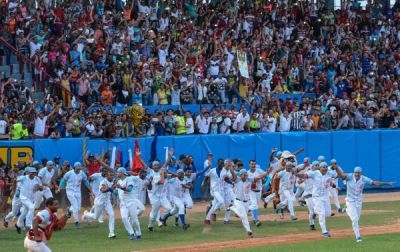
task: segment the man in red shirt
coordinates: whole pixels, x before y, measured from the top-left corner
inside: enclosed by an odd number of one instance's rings
[[[89,153],[89,150],[84,156],[84,162],[87,168],[88,176],[89,178],[92,174],[100,172],[100,168],[101,164],[98,157],[96,159],[94,155]]]

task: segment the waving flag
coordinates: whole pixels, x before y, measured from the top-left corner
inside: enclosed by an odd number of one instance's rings
[[[134,154],[133,160],[133,164],[131,168],[133,173],[138,173],[143,167],[143,166],[140,159],[137,155],[138,152],[140,152],[140,148],[139,144],[137,140],[135,140],[134,145],[134,151],[133,156]]]

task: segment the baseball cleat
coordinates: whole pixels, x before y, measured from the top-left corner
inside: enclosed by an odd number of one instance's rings
[[[331,236],[329,232],[324,232],[326,233],[322,233],[322,237],[323,236],[326,238],[330,238]]]
[[[306,201],[302,200],[299,200],[299,205],[301,206],[305,206],[306,205]]]
[[[249,238],[253,238],[253,236],[252,232],[247,232]]]
[[[224,224],[228,224],[232,223],[228,220],[229,221],[224,221]]]
[[[75,226],[78,230],[80,227],[80,223],[79,222],[75,222]]]
[[[316,230],[315,225],[310,225],[310,230]]]
[[[184,224],[183,226],[183,230],[185,230],[185,231],[191,226],[188,224]]]
[[[345,213],[345,209],[343,208],[339,208],[338,211],[340,213]]]
[[[264,202],[263,207],[266,208],[267,208],[268,204],[267,202]]]
[[[67,207],[66,211],[65,211],[67,218],[70,218],[72,215],[72,211],[71,207]]]
[[[204,222],[205,225],[210,225],[211,224],[210,220],[205,219]]]
[[[3,216],[2,218],[4,227],[7,228],[8,228],[8,222],[6,220],[6,216]]]
[[[18,234],[21,234],[21,228],[16,224],[15,223],[15,227]]]
[[[356,240],[357,243],[362,242],[362,241],[361,237],[357,237]]]
[[[148,227],[148,231],[151,232],[153,231],[153,227]]]
[[[143,240],[142,239],[141,235],[138,235],[136,239],[139,241]]]
[[[331,213],[331,217],[335,216],[335,213]]]
[[[217,218],[215,213],[211,215],[211,219],[212,221],[216,221]]]
[[[259,221],[255,221],[257,222],[255,223],[257,227],[260,227],[262,224],[263,223]]]
[[[293,221],[297,220],[298,218],[294,216],[292,216],[291,219]]]
[[[134,234],[130,234],[130,240],[135,240],[135,235]]]
[[[99,217],[98,222],[102,224],[103,222],[104,224],[104,221],[102,217]]]
[[[175,227],[179,227],[179,223],[177,222],[175,222]]]
[[[116,237],[116,236],[114,233],[110,233],[108,236],[108,238],[113,239],[117,238]]]

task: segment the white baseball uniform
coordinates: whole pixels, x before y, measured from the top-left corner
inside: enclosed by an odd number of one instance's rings
[[[235,187],[234,186],[235,197],[234,202],[232,207],[231,208],[239,217],[242,221],[243,226],[247,232],[252,232],[250,228],[250,226],[247,215],[249,210],[250,205],[250,201],[251,185],[255,179],[249,178],[248,177],[246,181],[244,181],[239,177],[238,176],[235,182],[234,181]]]
[[[86,175],[83,171],[75,172],[75,170],[71,170],[64,174],[63,179],[63,180],[66,185],[66,191],[67,197],[71,205],[74,221],[75,222],[79,222],[79,211],[81,207],[81,186],[83,182],[85,185],[89,185],[89,182]]]
[[[279,186],[280,202],[277,207],[283,209],[287,204],[291,217],[295,217],[294,206],[294,199],[295,201],[294,192],[294,186],[296,179],[296,178],[292,172],[288,172],[285,170],[281,171],[277,174],[279,176],[280,180]]]
[[[50,248],[47,246],[46,241],[46,237],[45,235],[41,235],[42,239],[45,239],[41,242],[32,241],[32,240],[28,238],[28,234],[24,241],[24,247],[29,250],[27,251],[30,252],[51,252]],[[47,226],[51,225],[52,223],[51,217],[49,211],[46,209],[39,211],[36,216],[40,221],[39,228],[40,226],[39,232],[43,232],[40,230],[45,230]]]
[[[302,198],[305,188],[305,183],[301,183],[302,180],[300,178],[296,178],[296,184],[295,182],[296,189],[295,198],[299,199],[303,199],[303,196]],[[303,168],[305,168],[298,173],[299,174],[303,174],[310,170],[310,165],[305,167],[305,164],[303,163],[296,167],[296,169]]]
[[[331,216],[331,210],[329,196],[329,188],[331,187],[332,179],[337,175],[329,171],[324,175],[318,170],[313,171],[309,171],[306,173],[308,177],[312,179],[313,183],[313,188],[312,195],[315,206],[315,211],[319,217],[319,223],[323,234],[327,232],[326,226],[326,222],[325,218]]]
[[[314,215],[315,211],[314,208],[315,206],[314,201],[312,197],[313,184],[313,180],[309,178],[307,179],[305,179],[303,183],[304,191],[302,195],[302,197],[306,202],[307,208],[308,206],[309,216],[309,225],[314,225]]]
[[[212,202],[212,206],[206,216],[206,220],[210,220],[211,219],[211,215],[215,213],[218,209],[223,207],[224,205],[223,189],[222,185],[222,181],[220,176],[222,172],[223,168],[219,169],[220,168],[213,168],[209,170],[208,170],[204,176],[209,177],[210,181],[210,193],[213,198]]]
[[[10,212],[5,216],[4,220],[7,222],[9,222],[11,219],[16,218],[22,207],[22,204],[20,199],[16,192],[13,197],[12,202],[12,208]],[[19,195],[19,192],[18,193]]]
[[[186,209],[191,209],[193,206],[193,202],[192,198],[190,194],[190,190],[186,188],[183,188],[183,202],[185,206]],[[184,178],[184,184],[188,185],[189,184],[193,184],[194,181],[196,177],[196,174],[192,174],[190,177],[186,176]]]
[[[111,201],[111,196],[112,192],[111,191],[103,192],[100,190],[104,185],[108,187],[108,188],[112,188],[113,184],[113,181],[109,181],[108,179],[103,178],[103,179],[100,183],[95,194],[94,207],[93,205],[94,211],[95,212],[85,212],[83,219],[86,220],[98,220],[104,210],[107,214],[109,217],[109,233],[114,235],[115,218],[113,209]]]
[[[47,167],[44,167],[39,170],[38,175],[39,179],[41,179],[42,183],[44,183],[50,185],[56,173],[55,169],[51,168],[49,171]],[[35,194],[35,209],[38,209],[43,201],[43,197],[46,199],[53,197],[53,195],[49,187],[45,185],[42,191],[37,191]]]
[[[181,181],[179,178],[175,177],[168,180],[168,189],[169,197],[171,201],[174,205],[174,207],[171,213],[173,215],[177,213],[181,215],[185,214],[185,207],[183,199],[184,193],[183,194],[184,188],[181,186],[186,183],[183,178]]]
[[[139,221],[138,216],[138,209],[137,202],[138,204],[137,196],[137,192],[135,192],[139,190],[138,184],[139,186],[140,181],[137,181],[139,178],[131,176],[123,179],[118,180],[118,184],[123,188],[125,188],[125,191],[118,188],[118,194],[120,202],[120,207],[121,217],[126,230],[130,235],[134,234],[137,236],[141,236],[141,230]]]
[[[17,191],[20,191],[19,198],[22,206],[21,210],[21,214],[18,219],[17,223],[18,227],[24,227],[24,224],[30,227],[32,224],[32,220],[34,213],[35,208],[34,207],[34,202],[32,198],[35,192],[35,187],[40,185],[42,184],[39,178],[35,176],[31,179],[28,174],[23,176],[18,177],[17,184]],[[24,222],[25,219],[25,223]]]
[[[228,178],[230,180],[232,179],[232,175],[229,169],[225,167],[224,167],[221,172],[220,177],[222,185],[223,191],[224,202],[226,210],[224,217],[224,221],[228,222],[229,220],[230,222],[230,206],[232,206],[235,195],[233,188],[233,184],[225,181],[225,178]]]
[[[262,188],[262,181],[260,178],[255,184],[256,187],[251,189],[250,194],[250,210],[254,210],[258,209],[261,198]],[[248,172],[248,178],[250,179],[254,179],[254,178],[259,176],[265,172],[262,169],[256,168],[253,173],[251,170],[251,168]]]
[[[161,207],[165,209],[165,211],[164,215],[169,214],[172,208],[170,203],[168,199],[167,200],[168,193],[166,183],[166,179],[161,184],[161,173],[155,173],[155,171],[152,175],[152,189],[148,191],[149,193],[149,199],[152,206],[152,208],[149,217],[149,222],[148,226],[149,228],[153,227],[153,223],[156,219],[159,211]]]
[[[366,184],[372,184],[373,181],[370,178],[363,176],[357,181],[353,173],[348,173],[350,174],[346,174],[346,184],[347,188],[346,203],[346,212],[351,220],[352,221],[352,225],[356,238],[360,237],[359,225],[358,222],[360,218],[361,214],[362,206],[362,196],[365,183]]]
[[[334,169],[333,171],[330,165],[328,168],[329,172],[330,171],[334,174],[336,174],[335,178],[332,181],[332,185],[333,183],[336,187],[337,188],[330,187],[329,189],[330,193],[330,197],[332,198],[337,209],[338,211],[341,208],[338,196],[338,178],[337,173]],[[341,169],[339,166],[338,169]]]

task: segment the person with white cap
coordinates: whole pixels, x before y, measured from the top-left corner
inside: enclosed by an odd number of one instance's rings
[[[232,179],[233,175],[231,171],[233,168],[233,164],[231,160],[227,158],[224,162],[224,167],[221,172],[220,177],[222,185],[224,202],[226,210],[225,212],[224,219],[224,224],[229,224],[230,222],[230,214],[231,214],[230,210],[230,206],[232,206],[235,195],[234,194]]]
[[[67,197],[71,205],[70,208],[73,214],[74,223],[76,228],[80,228],[79,217],[79,211],[81,207],[81,188],[82,182],[86,186],[88,190],[90,195],[93,195],[89,182],[86,175],[82,170],[82,164],[79,162],[74,162],[74,169],[66,172],[60,182],[60,185],[56,193],[58,193],[65,188],[66,190]]]
[[[303,198],[306,203],[307,209],[308,207],[309,220],[309,224],[310,230],[316,230],[315,227],[315,216],[316,218],[315,210],[315,206],[313,198],[312,199],[313,182],[311,178],[307,178],[309,179],[304,179],[302,183],[304,186],[304,190],[302,198]],[[311,165],[311,169],[312,171],[319,170],[319,162],[317,161],[313,161]]]
[[[37,170],[33,167],[28,167],[24,170],[26,171],[26,175],[18,177],[17,184],[16,196],[20,199],[22,207],[21,208],[21,213],[15,226],[19,234],[22,227],[30,227],[32,223],[32,219],[35,211],[33,198],[32,197],[36,191],[43,189],[40,179],[37,178]]]
[[[230,168],[232,175],[232,180],[234,184],[234,188],[235,196],[231,210],[242,220],[242,224],[246,231],[249,237],[252,238],[252,229],[251,231],[247,215],[250,207],[251,201],[251,188],[253,183],[256,183],[267,176],[267,172],[264,172],[255,177],[249,178],[248,173],[245,169],[241,169],[237,176],[233,170],[233,167]]]
[[[204,222],[204,224],[210,224],[211,216],[215,215],[216,211],[224,206],[224,193],[222,183],[221,175],[223,168],[224,164],[224,160],[223,159],[219,159],[217,163],[217,167],[215,168],[209,169],[205,174],[205,178],[206,180],[210,179],[210,193],[213,198],[211,205],[208,209]]]
[[[110,169],[102,169],[102,173],[106,175],[104,179],[99,183],[99,187],[97,187],[98,192],[95,193],[94,205],[93,208],[94,208],[93,213],[85,210],[82,217],[82,221],[91,221],[98,220],[104,211],[106,212],[109,217],[109,233],[108,238],[112,239],[116,237],[114,231],[115,220],[114,213],[111,201],[111,195],[114,190],[114,170]]]
[[[330,194],[330,196],[333,200],[337,210],[338,210],[339,213],[345,212],[343,208],[341,208],[338,195],[338,189],[339,191],[338,184],[338,176],[336,176],[333,180],[333,185],[334,183],[335,187],[331,187],[329,188]],[[332,172],[337,174],[336,171],[336,169],[340,169],[341,170],[340,166],[337,165],[337,163],[336,159],[331,159],[330,164],[330,165],[328,168],[328,170],[332,171]]]
[[[38,173],[38,177],[41,181],[43,186],[43,190],[41,191],[37,191],[35,194],[35,209],[38,209],[43,201],[43,197],[44,198],[46,199],[54,197],[50,189],[54,188],[53,187],[57,190],[58,186],[55,180],[56,176],[55,177],[56,172],[54,168],[54,162],[52,161],[47,161],[46,166],[40,169]]]
[[[294,209],[294,199],[295,201],[294,192],[294,186],[296,179],[294,175],[294,171],[295,163],[288,161],[285,165],[285,170],[280,171],[276,174],[278,175],[280,179],[279,188],[280,202],[277,206],[276,213],[280,212],[282,217],[283,215],[283,210],[287,205],[291,216],[291,220],[297,220]]]
[[[261,200],[262,182],[261,180],[255,180],[253,184],[251,184],[250,199],[250,204],[249,209],[252,213],[253,221],[256,225],[258,227],[262,224],[259,220],[258,215],[258,211],[260,200]],[[249,165],[248,177],[249,179],[253,179],[264,173],[266,173],[256,164],[255,160],[250,160]]]
[[[320,163],[325,162],[325,156],[320,155],[319,157],[318,155],[317,161]]]
[[[328,165],[324,161],[319,164],[319,170],[315,170],[309,171],[304,174],[297,174],[298,177],[308,179],[312,179],[313,185],[312,195],[315,206],[315,211],[318,215],[319,219],[319,223],[322,231],[322,235],[327,238],[331,237],[330,233],[326,230],[326,217],[331,216],[331,208],[329,198],[329,187],[331,187],[334,179],[337,175],[328,170]]]
[[[347,186],[346,203],[346,212],[352,222],[352,225],[356,238],[357,243],[362,241],[359,228],[359,220],[361,215],[362,205],[362,197],[363,191],[365,184],[376,186],[380,186],[385,185],[393,186],[396,182],[388,182],[374,181],[367,177],[362,175],[362,167],[355,167],[353,173],[343,173],[343,171],[337,167],[332,167],[336,171],[339,177],[345,181],[347,181],[346,186]]]
[[[301,183],[303,182],[302,179],[298,178],[296,180],[296,185],[295,183],[296,189],[295,198],[297,199],[300,204],[300,205],[304,205],[305,202],[304,201],[303,195],[305,188],[305,183]],[[298,165],[296,168],[298,173],[304,173],[311,169],[310,162],[310,158],[306,157],[305,157],[302,164]]]
[[[138,216],[138,209],[136,205],[135,195],[134,191],[139,189],[134,186],[135,182],[133,177],[128,175],[127,170],[121,166],[117,171],[117,175],[118,179],[116,186],[118,190],[118,195],[120,203],[120,210],[121,216],[124,226],[128,233],[131,240],[141,240],[141,230],[139,221]]]

